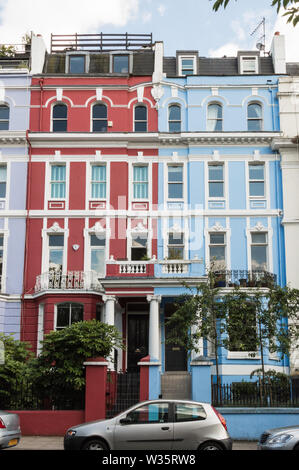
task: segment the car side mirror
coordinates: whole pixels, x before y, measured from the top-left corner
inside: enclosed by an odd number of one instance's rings
[[[127,417],[120,419],[119,423],[122,424],[130,424],[132,423],[132,419],[128,417]]]

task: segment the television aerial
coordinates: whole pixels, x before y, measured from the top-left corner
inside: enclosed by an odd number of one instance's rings
[[[265,54],[265,42],[266,38],[265,29],[265,18],[264,16],[262,20],[258,25],[258,26],[254,29],[250,35],[251,36],[252,36],[258,31],[262,28],[262,34],[258,39],[256,44],[256,48],[260,51],[264,51],[264,56]]]

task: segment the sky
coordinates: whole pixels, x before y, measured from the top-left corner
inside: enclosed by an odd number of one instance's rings
[[[0,43],[21,43],[23,34],[32,31],[43,36],[49,49],[50,34],[97,33],[153,33],[153,41],[163,41],[165,56],[174,56],[176,50],[198,50],[200,56],[211,57],[234,56],[238,50],[254,50],[263,30],[259,27],[255,34],[251,34],[265,16],[266,22],[266,51],[270,50],[271,42],[274,32],[278,31],[286,36],[286,57],[288,62],[299,61],[299,22],[296,28],[286,23],[286,18],[277,15],[275,8],[271,7],[271,0],[232,0],[225,10],[213,11],[212,6],[215,0],[73,0],[0,0]]]

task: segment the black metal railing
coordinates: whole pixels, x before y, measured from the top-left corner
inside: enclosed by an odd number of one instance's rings
[[[274,274],[266,271],[260,270],[221,270],[217,271],[214,271],[214,275],[215,287],[233,287],[237,286],[244,287],[262,287],[269,288],[277,283],[277,276]]]
[[[75,390],[54,392],[44,390],[38,387],[27,378],[23,378],[19,381],[14,383],[0,383],[0,409],[11,410],[80,410],[85,408],[85,389],[79,391]]]
[[[107,379],[106,398],[106,417],[110,418],[124,411],[139,402],[140,392],[140,377],[139,372],[118,372],[108,371]]]
[[[57,35],[51,34],[51,53],[56,53],[68,50],[92,52],[101,52],[115,50],[138,50],[147,47],[152,47],[152,33],[148,34],[131,34],[127,33],[121,34],[110,34],[106,33],[90,34],[76,34],[64,35]]]
[[[299,395],[298,390],[293,387],[291,382],[284,385],[273,383],[262,384],[262,382],[236,382],[229,384],[220,384],[212,383],[212,403],[214,406],[233,407],[299,407]]]

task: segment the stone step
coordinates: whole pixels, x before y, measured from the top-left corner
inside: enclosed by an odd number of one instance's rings
[[[172,371],[170,372],[165,372],[161,377],[161,390],[162,398],[175,399],[191,399],[191,376],[189,372],[181,371]]]

